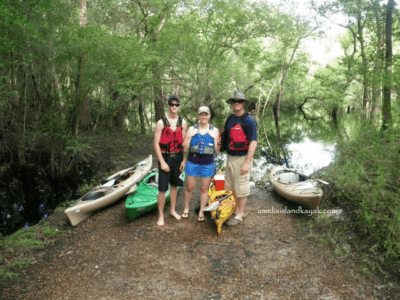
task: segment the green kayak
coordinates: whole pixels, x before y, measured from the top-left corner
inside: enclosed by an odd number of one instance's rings
[[[157,208],[158,182],[158,170],[150,172],[138,185],[136,192],[131,195],[127,197],[125,207],[131,220],[135,220],[139,216],[153,209]],[[165,197],[167,203],[170,199],[170,189],[168,189]],[[181,179],[185,180],[185,174],[183,171]],[[179,191],[181,187],[178,187],[178,191]]]

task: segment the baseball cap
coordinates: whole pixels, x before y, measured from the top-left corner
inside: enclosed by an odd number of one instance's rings
[[[210,111],[208,107],[206,106],[201,106],[198,110],[198,114],[205,112],[206,113],[209,115],[210,115]]]
[[[180,104],[180,100],[178,96],[174,94],[170,96],[168,100],[168,104],[169,104],[174,100],[178,101]]]

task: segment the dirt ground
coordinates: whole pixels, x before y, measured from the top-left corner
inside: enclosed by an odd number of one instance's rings
[[[0,299],[150,299],[322,299],[326,300],[347,299],[382,299],[375,294],[376,283],[359,275],[358,271],[348,263],[331,259],[329,250],[316,247],[311,241],[305,239],[296,225],[297,220],[306,216],[281,213],[263,213],[259,210],[280,209],[289,204],[274,193],[259,187],[252,187],[252,193],[247,202],[245,221],[236,227],[224,226],[221,235],[217,235],[214,223],[208,215],[205,223],[198,223],[194,208],[200,197],[198,190],[193,195],[189,219],[178,221],[168,214],[165,221],[167,227],[160,229],[156,226],[157,212],[153,211],[131,222],[124,208],[124,199],[105,209],[72,228],[64,214],[53,216],[65,230],[53,244],[32,254],[32,265],[22,272],[21,279],[3,289]],[[182,212],[184,189],[178,195],[178,212]]]

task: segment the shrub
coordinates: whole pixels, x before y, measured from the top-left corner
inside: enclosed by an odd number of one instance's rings
[[[389,265],[400,258],[400,203],[399,199],[400,183],[400,160],[399,149],[400,133],[392,131],[379,132],[373,129],[363,128],[355,138],[349,141],[338,141],[337,148],[339,154],[332,167],[327,172],[327,179],[334,183],[337,200],[351,215],[356,224],[356,229],[363,237],[365,241],[371,246],[370,251],[372,255],[382,255],[384,264]]]

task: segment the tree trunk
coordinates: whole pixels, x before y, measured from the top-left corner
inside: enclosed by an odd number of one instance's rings
[[[57,95],[59,99],[58,100],[58,107],[60,114],[61,121],[62,123],[65,119],[65,104],[66,102],[64,97],[62,93],[61,86],[58,76],[56,72],[56,67],[55,69],[54,63],[50,63],[52,64],[51,69],[51,71],[53,82],[54,87]]]
[[[80,5],[81,9],[80,14],[80,26],[85,26],[87,23],[87,4],[86,0],[80,0]]]
[[[155,117],[156,122],[158,120],[165,115],[164,104],[162,91],[161,78],[161,73],[162,73],[160,69],[159,63],[155,63],[153,67],[153,74],[154,84],[153,88],[154,94]]]
[[[382,130],[387,130],[392,119],[391,108],[391,94],[392,76],[391,72],[392,64],[392,13],[394,5],[394,0],[388,0],[387,10],[386,15],[386,33],[385,31],[386,39],[385,67],[385,71],[383,87],[382,119],[383,121]]]
[[[79,126],[80,113],[82,105],[82,100],[84,96],[83,87],[83,79],[82,70],[84,62],[84,58],[82,54],[78,57],[77,78],[76,76],[75,87],[75,93],[74,97],[73,106],[70,112],[69,121],[70,119],[70,128],[73,138],[77,138],[78,134]]]
[[[336,106],[334,106],[331,112],[332,119],[334,127],[334,128],[338,128],[338,116],[337,111],[338,113],[338,107]]]
[[[280,157],[281,141],[280,128],[279,123],[280,117],[280,113],[281,93],[281,89],[277,94],[275,104],[274,102],[273,111],[274,119],[276,132],[277,144],[277,154],[276,161],[279,165],[280,163]]]
[[[141,134],[144,135],[145,133],[145,128],[144,111],[144,100],[143,95],[140,95],[138,103],[139,108],[138,109],[140,121]]]
[[[84,87],[83,85],[82,64],[80,70],[81,88],[82,92],[80,92],[82,97],[78,100],[80,100],[78,106],[80,109],[78,110],[79,114],[79,124],[76,124],[76,128],[80,128],[84,130],[87,130],[90,126],[90,116],[89,101],[84,92],[83,93]],[[85,0],[80,0],[80,26],[82,27],[86,26],[87,22],[87,1]],[[83,54],[81,54],[81,58],[83,62]]]
[[[302,37],[299,37],[297,40],[292,52],[291,56],[288,62],[286,62],[286,55],[287,49],[285,45],[281,60],[281,77],[279,85],[279,90],[277,94],[275,103],[273,108],[274,118],[276,130],[278,150],[278,155],[282,149],[281,140],[279,121],[280,119],[280,111],[281,101],[284,89],[286,78],[289,72],[289,69],[293,61],[296,52],[299,46]],[[278,159],[280,162],[280,156]]]
[[[360,44],[360,47],[362,59],[362,65],[363,87],[363,118],[365,121],[367,117],[370,104],[369,89],[368,67],[368,62],[365,51],[365,45],[363,33],[363,28],[361,22],[361,14],[360,14],[357,19],[358,36]]]
[[[372,76],[372,87],[371,104],[370,119],[372,124],[376,125],[378,122],[378,113],[380,108],[381,96],[381,87],[382,65],[383,56],[382,47],[383,43],[381,17],[381,12],[380,7],[378,1],[374,1],[373,4],[376,22],[377,30],[376,29],[377,37],[377,46],[376,50],[374,66]]]

